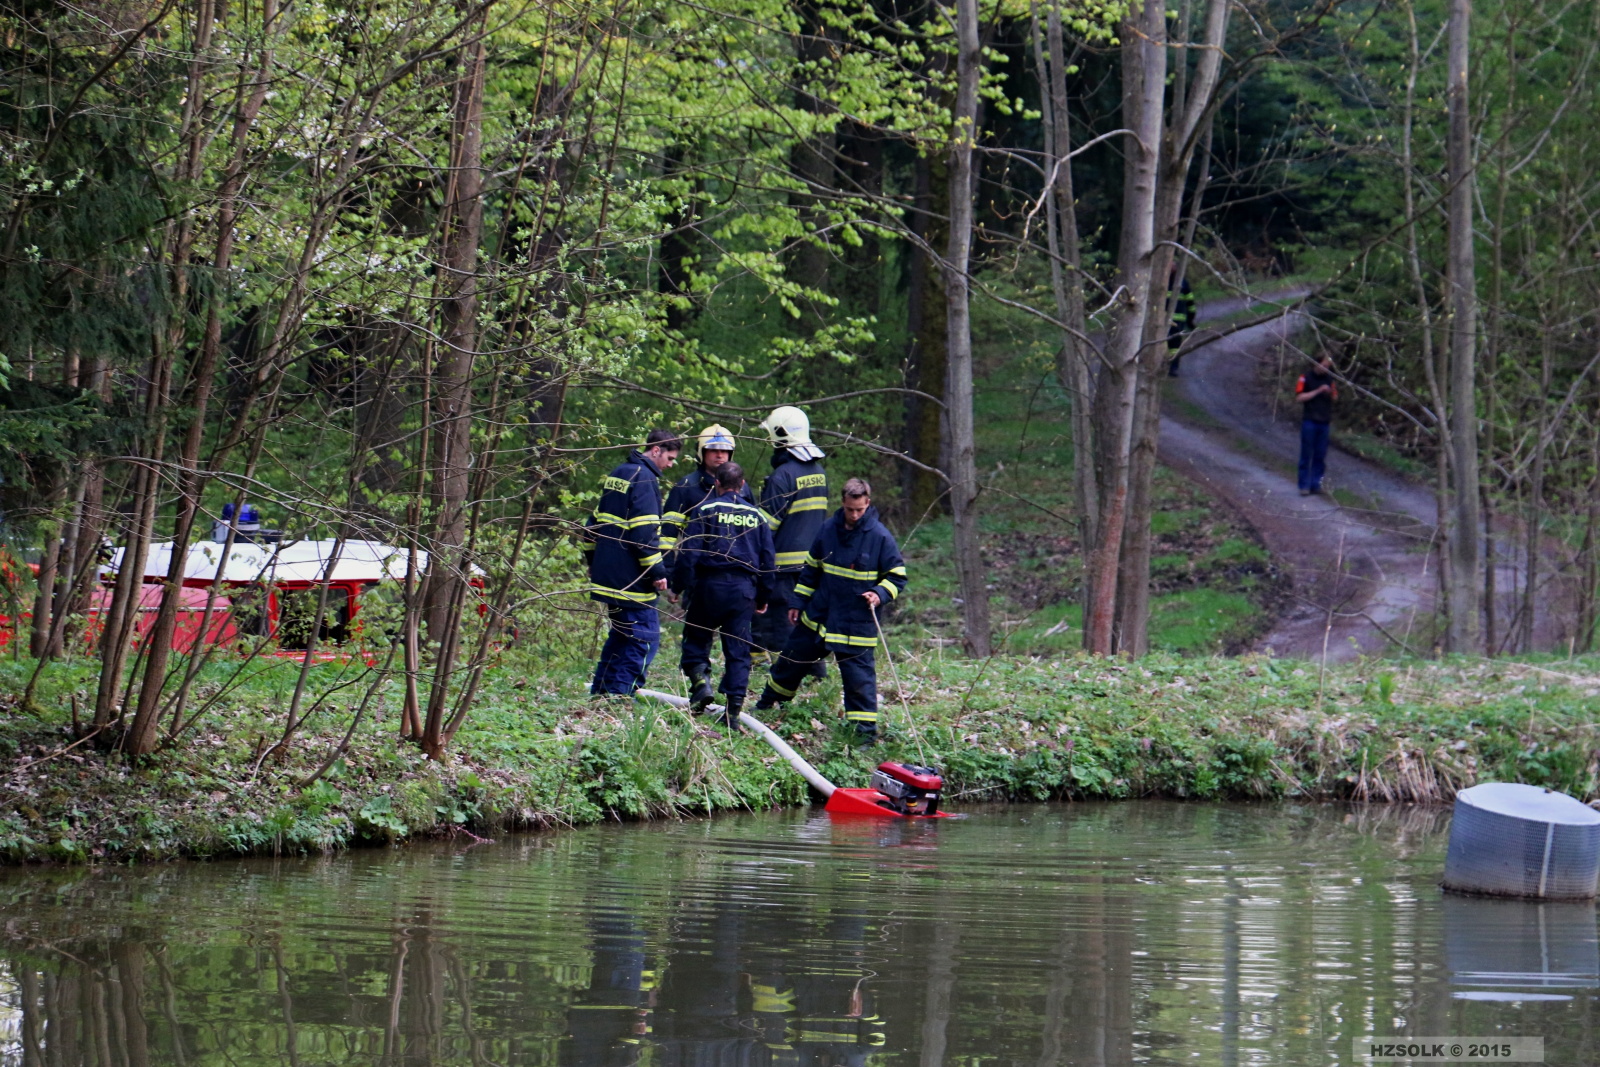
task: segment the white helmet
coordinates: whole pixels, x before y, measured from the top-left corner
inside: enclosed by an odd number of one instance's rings
[[[778,448],[784,448],[801,461],[823,457],[824,453],[811,442],[808,417],[798,407],[784,406],[775,409],[760,425],[767,431],[772,444]]]
[[[731,454],[735,448],[735,440],[731,432],[718,423],[708,426],[699,434],[697,443],[698,453],[703,461],[706,450],[716,450],[725,451]]]

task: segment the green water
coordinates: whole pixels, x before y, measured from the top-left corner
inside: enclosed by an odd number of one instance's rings
[[[1594,909],[1445,898],[1437,889],[1448,815],[1432,811],[1138,803],[978,808],[966,820],[838,822],[802,812],[587,830],[337,856],[104,870],[13,870],[0,875],[0,1064],[95,1065],[524,1064],[687,1067],[883,1065],[1347,1064],[1355,1035],[1544,1035],[1551,1065],[1600,1063]]]

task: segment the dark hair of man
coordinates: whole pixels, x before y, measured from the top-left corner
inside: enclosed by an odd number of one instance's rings
[[[736,489],[742,482],[745,474],[739,464],[729,461],[714,469],[712,473],[721,489],[726,490]]]
[[[658,446],[665,451],[676,452],[682,452],[682,438],[672,431],[665,429],[653,429],[648,434],[645,441],[645,450]]]
[[[846,481],[843,487],[843,498],[848,499],[872,498],[872,487],[865,479],[854,477]]]

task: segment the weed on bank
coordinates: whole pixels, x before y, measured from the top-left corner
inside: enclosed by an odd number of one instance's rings
[[[720,736],[684,712],[665,706],[591,702],[579,666],[554,670],[510,660],[494,668],[446,763],[435,763],[398,737],[399,687],[381,691],[352,731],[357,706],[325,701],[285,746],[273,751],[298,665],[274,663],[212,704],[195,726],[154,756],[135,761],[73,740],[69,698],[89,677],[66,666],[51,674],[39,708],[12,707],[0,719],[0,850],[8,861],[116,862],[329,850],[439,835],[481,836],[615,820],[682,817],[808,803],[806,785],[758,739]],[[983,799],[1073,800],[1163,797],[1440,803],[1479,780],[1524,781],[1591,799],[1597,795],[1596,695],[1600,695],[1600,659],[1463,663],[1373,661],[1327,669],[1287,660],[1153,657],[1134,663],[1083,657],[964,660],[930,655],[897,657],[900,688],[881,670],[888,743],[859,753],[837,716],[837,681],[804,692],[772,724],[834,782],[863,786],[876,760],[891,758],[935,765],[945,774],[947,805]],[[19,691],[30,664],[11,660],[0,675],[0,691]],[[313,667],[313,684],[334,693],[346,664]]]

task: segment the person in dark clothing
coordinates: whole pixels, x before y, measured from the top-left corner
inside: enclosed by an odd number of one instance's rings
[[[1176,285],[1176,298],[1173,318],[1170,324],[1167,342],[1169,353],[1169,377],[1179,377],[1180,353],[1184,341],[1197,327],[1197,301],[1186,275],[1179,280],[1175,269],[1169,281],[1168,291],[1170,295]]]
[[[717,423],[703,429],[697,440],[699,463],[696,468],[677,482],[668,493],[661,523],[661,546],[664,552],[671,552],[680,536],[688,514],[694,506],[716,495],[716,482],[713,471],[731,459],[736,444],[732,432]],[[752,505],[757,503],[747,487],[741,494],[741,499]]]
[[[1313,369],[1297,378],[1294,397],[1302,407],[1301,442],[1298,471],[1299,492],[1302,496],[1320,494],[1329,442],[1333,402],[1337,401],[1337,390],[1332,371],[1332,355],[1326,353],[1319,357]]]
[[[649,667],[660,646],[660,630],[656,602],[658,593],[667,589],[667,576],[659,541],[660,475],[675,462],[683,444],[677,434],[661,429],[651,431],[643,448],[635,450],[603,480],[600,500],[584,529],[592,598],[605,606],[610,628],[589,689],[593,695],[629,695],[644,684]]]
[[[754,631],[759,659],[774,661],[784,648],[794,627],[782,606],[789,601],[809,551],[827,518],[829,493],[826,472],[819,461],[825,454],[810,441],[808,419],[799,408],[781,407],[774,410],[762,424],[775,448],[772,461],[773,471],[763,485],[760,502],[773,534],[778,572],[772,601],[781,608],[758,618]],[[826,676],[820,661],[812,668],[816,677]]]
[[[772,672],[757,707],[764,710],[793,698],[813,665],[832,652],[837,661],[844,688],[845,717],[856,724],[858,738],[870,744],[877,740],[878,709],[875,666],[878,625],[875,612],[880,604],[897,598],[907,583],[907,571],[896,541],[871,506],[871,487],[864,479],[852,478],[845,484],[841,509],[826,523],[811,549],[789,604],[793,632]]]
[[[719,689],[725,695],[724,724],[735,732],[747,692],[752,659],[751,621],[768,610],[775,576],[773,540],[761,510],[741,499],[745,484],[742,467],[730,461],[716,468],[717,496],[692,508],[672,567],[671,588],[675,595],[689,594],[683,633],[681,668],[692,684],[691,705],[697,713],[713,701],[710,679],[712,640],[720,630],[724,659],[724,673]]]

